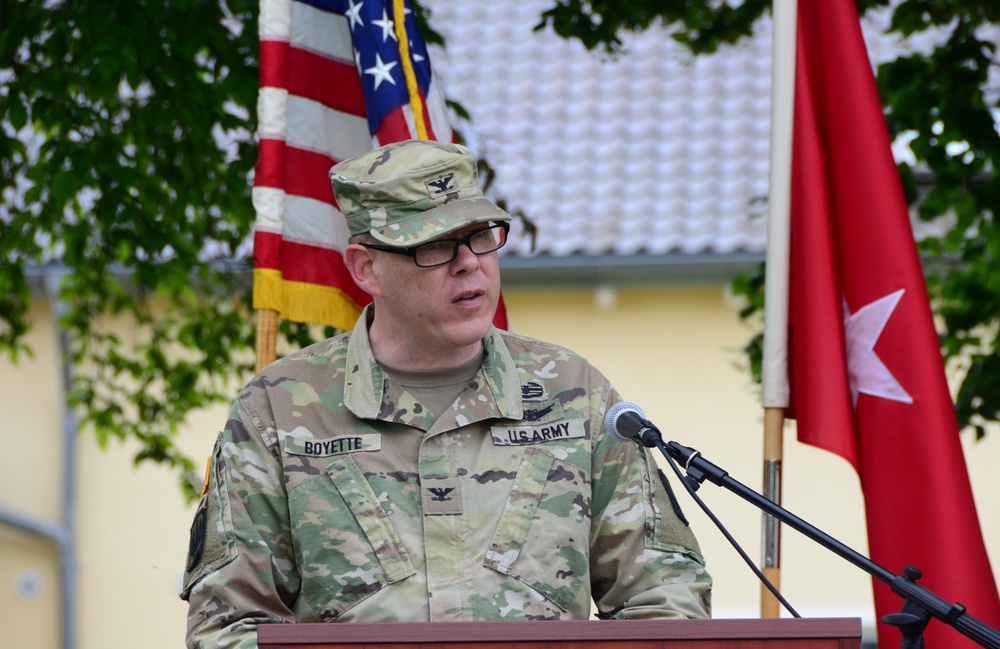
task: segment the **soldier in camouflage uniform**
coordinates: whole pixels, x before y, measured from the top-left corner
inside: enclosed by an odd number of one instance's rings
[[[605,377],[581,357],[565,349],[491,327],[499,293],[498,249],[505,241],[509,216],[482,196],[471,152],[457,145],[414,140],[390,145],[332,167],[332,186],[353,235],[343,257],[357,284],[374,296],[354,330],[281,359],[257,375],[240,394],[215,448],[205,492],[195,518],[182,596],[190,602],[188,647],[256,647],[257,624],[287,622],[380,622],[587,619],[593,602],[602,618],[709,617],[711,582],[694,536],[673,505],[646,448],[613,439],[604,428],[603,415],[620,397]]]

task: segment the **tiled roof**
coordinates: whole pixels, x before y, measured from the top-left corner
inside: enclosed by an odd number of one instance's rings
[[[616,258],[675,258],[761,257],[767,240],[764,210],[769,162],[771,32],[769,19],[763,20],[751,40],[707,56],[693,57],[658,27],[624,39],[626,54],[610,63],[578,43],[557,37],[551,30],[533,31],[551,0],[484,2],[480,0],[423,0],[432,11],[432,23],[447,39],[447,50],[433,52],[435,71],[444,79],[446,93],[469,109],[473,122],[465,131],[471,146],[497,169],[496,195],[504,197],[512,210],[522,210],[540,230],[534,254],[528,237],[515,236],[504,250],[510,263],[540,256],[563,259],[601,255],[601,262]],[[888,25],[888,11],[873,14],[862,23],[871,59],[877,65],[904,51],[929,49],[942,39],[940,34],[920,34],[906,41],[883,34]],[[906,157],[908,150],[897,146],[897,157]]]
[[[719,254],[764,251],[766,222],[760,215],[759,201],[767,192],[770,91],[770,35],[767,29],[748,43],[705,57],[692,57],[658,28],[626,39],[626,54],[615,61],[605,61],[576,42],[557,37],[551,30],[532,31],[551,1],[483,2],[476,0],[428,0],[433,24],[447,39],[447,50],[434,52],[435,71],[444,79],[446,92],[470,110],[472,121],[469,143],[497,169],[496,194],[505,197],[511,210],[521,210],[538,226],[537,255]],[[505,252],[524,257],[531,254],[529,237],[514,237]]]

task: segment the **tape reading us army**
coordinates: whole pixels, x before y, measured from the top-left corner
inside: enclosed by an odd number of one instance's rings
[[[503,446],[510,445],[525,445],[541,443],[555,440],[586,437],[583,420],[575,420],[559,421],[533,426],[516,425],[508,426],[492,426],[491,431],[494,444]]]

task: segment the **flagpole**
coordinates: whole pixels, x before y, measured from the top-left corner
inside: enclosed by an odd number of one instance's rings
[[[770,147],[768,235],[766,257],[764,336],[762,366],[762,404],[764,408],[763,474],[763,495],[776,504],[781,502],[781,471],[785,409],[788,405],[787,347],[791,164],[795,66],[797,0],[773,0],[771,143]],[[780,525],[774,517],[765,514],[762,523],[761,567],[763,572],[776,588],[780,588]],[[779,601],[762,585],[761,592],[761,618],[776,618],[780,616]]]
[[[276,349],[278,318],[278,312],[270,309],[257,309],[256,349],[256,372],[260,371],[266,366],[276,360]]]

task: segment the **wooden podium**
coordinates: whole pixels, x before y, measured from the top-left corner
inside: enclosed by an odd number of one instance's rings
[[[545,649],[859,649],[861,637],[861,618],[794,619],[578,621],[528,622],[470,622],[283,624],[261,625],[258,629],[259,649],[523,649],[539,647]]]

